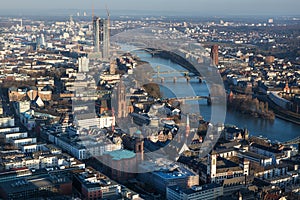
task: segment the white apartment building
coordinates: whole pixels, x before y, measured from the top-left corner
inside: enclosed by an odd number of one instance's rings
[[[17,139],[12,139],[11,144],[18,148],[21,148],[22,145],[33,144],[34,144],[38,141],[37,140],[36,138],[19,138]]]
[[[23,138],[27,138],[28,137],[28,133],[26,132],[10,132],[6,133],[0,133],[0,138],[1,142],[5,143],[9,143],[13,141],[11,140]],[[15,129],[18,130],[20,129]]]

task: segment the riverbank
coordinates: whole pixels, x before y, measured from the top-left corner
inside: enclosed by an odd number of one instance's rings
[[[185,59],[178,55],[172,52],[161,50],[163,51],[156,51],[156,49],[153,49],[149,48],[145,50],[152,55],[154,57],[156,57],[170,60],[170,61],[179,65],[196,75],[200,75],[199,73],[192,64]],[[267,99],[263,100],[265,103],[269,103],[270,108],[274,111],[275,115],[275,117],[272,116],[274,115],[270,113],[266,115],[261,114],[261,115],[256,114],[252,112],[251,111],[250,115],[252,113],[254,117],[260,117],[266,119],[273,119],[276,117],[300,125],[300,117],[296,117],[285,111],[283,112],[281,108],[276,107],[272,101]],[[249,114],[246,110],[241,113]]]
[[[237,94],[230,93],[227,103],[227,108],[241,113],[244,114],[249,115],[253,117],[265,119],[269,120],[273,120],[275,119],[275,115],[273,111],[268,108],[269,107],[267,101],[265,104],[264,102],[252,97],[253,96]]]
[[[299,136],[300,125],[280,118],[275,116],[275,120],[264,120],[260,118],[253,117],[249,117],[249,115],[243,114],[239,112],[228,109],[226,115],[225,124],[233,124],[239,127],[243,128],[247,128],[253,136],[260,136],[266,137],[273,141],[279,141],[283,142],[297,137]],[[173,98],[174,95],[179,96],[191,96],[191,91],[193,91],[195,95],[204,96],[210,94],[205,82],[201,84],[197,81],[192,81],[188,84],[184,81],[179,81],[175,83],[172,81],[166,81],[162,84],[165,86],[161,88],[161,91],[165,97]],[[159,56],[154,56],[145,51],[140,53],[138,51],[136,54],[140,59],[147,62],[152,66],[154,70],[157,65],[161,66],[161,70],[170,70],[171,67],[175,70],[187,70],[183,67],[176,63],[174,63],[169,59],[160,58]],[[211,113],[212,107],[207,105],[207,103],[203,101],[186,101],[186,108],[190,113],[199,111],[204,120],[209,121],[211,118]],[[285,137],[283,139],[282,137],[283,132]]]
[[[290,111],[284,110],[278,106],[268,98],[267,101],[272,109],[275,113],[276,117],[281,118],[281,119],[289,121],[297,124],[300,125],[300,115],[295,114],[297,113],[293,113]]]
[[[270,109],[272,109],[274,112],[276,117],[284,120],[287,121],[300,125],[300,115],[292,112],[290,111],[285,110],[278,106],[270,99],[265,95],[254,95],[261,101],[268,102]]]

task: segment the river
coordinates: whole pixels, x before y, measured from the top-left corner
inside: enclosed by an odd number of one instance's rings
[[[278,141],[283,142],[294,138],[300,136],[300,125],[295,124],[281,119],[277,118],[273,121],[266,120],[245,115],[235,111],[227,111],[226,115],[225,124],[235,125],[240,128],[246,128],[250,131],[250,135],[261,136],[266,137],[273,141]],[[165,80],[161,87],[161,91],[164,97],[175,97],[196,95],[203,96],[207,96],[209,92],[206,83],[201,83],[201,85],[197,79],[192,79],[188,85],[186,80],[177,78],[176,83],[174,83],[172,78]],[[171,60],[155,57],[153,57],[149,54],[143,51],[138,51],[134,52],[141,60],[149,62],[156,71],[157,66],[160,66],[160,71],[178,70],[185,70],[184,68],[177,64],[170,61]],[[202,100],[198,101],[186,101],[190,108],[190,112],[195,111],[195,105],[199,109],[200,113],[205,120],[210,120],[211,111],[211,107],[207,105],[206,100]],[[173,75],[160,75],[163,76],[175,76]]]

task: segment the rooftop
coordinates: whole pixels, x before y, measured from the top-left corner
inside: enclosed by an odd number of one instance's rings
[[[211,189],[218,188],[222,187],[222,186],[216,183],[210,183],[212,184],[208,184],[199,186],[192,186],[192,187],[188,189],[184,189],[180,187],[177,185],[170,186],[169,189],[174,190],[172,191],[177,191],[178,193],[181,192],[188,195],[195,193],[200,192],[206,191]]]
[[[261,154],[259,154],[249,151],[246,152],[240,152],[241,154],[251,157],[255,159],[268,159],[270,158]]]
[[[181,166],[178,166],[177,168],[172,171],[171,170],[169,171],[158,171],[152,172],[155,174],[165,179],[183,178],[185,178],[189,176],[196,176],[197,174],[190,170]]]
[[[9,181],[1,182],[0,184],[0,188],[5,189],[3,190],[7,193],[13,193],[22,192],[39,188],[46,186],[53,186],[57,183],[62,183],[71,182],[69,181],[71,180],[66,177],[56,177],[52,178],[48,175],[39,175],[38,177],[25,179],[21,179]]]
[[[267,151],[273,153],[281,153],[281,151],[277,149],[273,148],[275,147],[262,145],[255,143],[254,143],[250,146],[253,147]]]
[[[112,159],[112,160],[116,160],[129,159],[134,158],[136,154],[134,152],[127,150],[118,150],[114,151],[106,152],[103,154],[108,155],[113,158]]]

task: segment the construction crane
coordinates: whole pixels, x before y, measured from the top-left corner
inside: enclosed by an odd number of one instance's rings
[[[92,7],[92,23],[94,20],[95,15],[94,10],[94,2],[93,0]]]
[[[108,28],[110,31],[110,12],[106,4],[107,19],[108,21]]]
[[[108,31],[108,38],[107,36],[108,40],[108,43],[110,43],[110,12],[106,4],[107,19]]]

